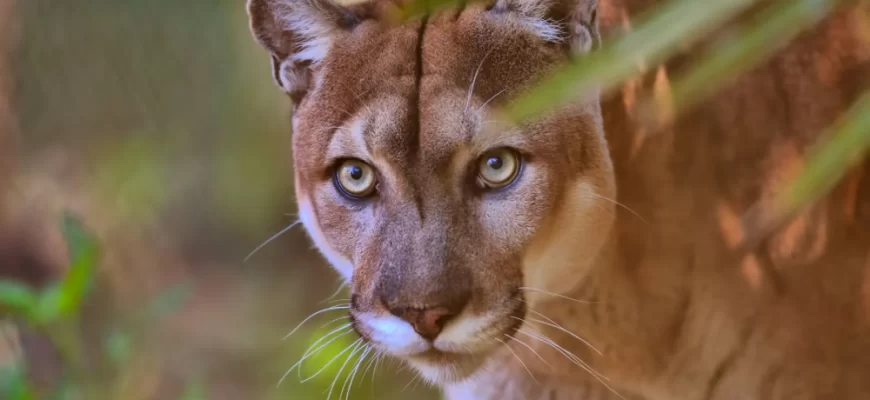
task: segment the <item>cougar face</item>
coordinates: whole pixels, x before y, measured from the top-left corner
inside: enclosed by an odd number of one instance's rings
[[[427,379],[444,384],[468,377],[518,329],[528,306],[539,300],[535,294],[565,292],[575,286],[604,244],[612,223],[612,203],[602,199],[614,198],[613,176],[596,101],[580,101],[528,124],[515,127],[495,122],[491,108],[509,98],[555,66],[592,48],[597,37],[594,0],[541,1],[516,0],[474,4],[392,26],[384,20],[393,3],[380,1],[344,7],[325,0],[251,0],[248,7],[254,35],[272,56],[274,79],[293,101],[293,144],[296,193],[302,222],[318,248],[348,282],[352,291],[350,314],[355,330],[370,344],[415,366]]]

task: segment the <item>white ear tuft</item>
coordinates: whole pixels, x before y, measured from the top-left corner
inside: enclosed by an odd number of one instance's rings
[[[349,10],[334,3],[330,0],[249,0],[248,7],[251,29],[256,39],[271,53],[274,78],[277,84],[298,103],[307,92],[313,81],[311,68],[325,59],[335,39],[344,31],[356,23],[355,15]]]
[[[600,38],[599,34],[597,16],[598,0],[498,0],[496,7],[514,13],[522,18],[528,28],[545,40],[555,42],[562,42],[568,45],[573,53],[581,54],[586,53],[598,47]]]

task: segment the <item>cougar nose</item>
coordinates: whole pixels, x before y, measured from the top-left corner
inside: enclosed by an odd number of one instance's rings
[[[458,314],[461,309],[442,306],[437,307],[423,308],[413,308],[407,307],[391,308],[390,312],[394,315],[406,321],[411,324],[417,333],[427,340],[432,341],[440,334],[447,322]]]

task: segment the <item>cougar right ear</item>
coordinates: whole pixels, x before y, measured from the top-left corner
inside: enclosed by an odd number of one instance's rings
[[[352,11],[329,0],[249,0],[247,7],[252,33],[261,45],[271,53],[272,67],[274,80],[297,104],[311,87],[315,68],[326,56],[335,39],[358,22],[358,18]]]
[[[543,37],[557,37],[567,43],[572,53],[577,54],[584,54],[600,46],[600,37],[598,23],[598,6],[599,0],[497,0],[494,6],[496,9],[509,11],[531,19],[530,26]]]

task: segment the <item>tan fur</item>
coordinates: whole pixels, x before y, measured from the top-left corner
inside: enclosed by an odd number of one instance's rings
[[[303,222],[317,246],[351,284],[356,330],[373,345],[409,362],[453,399],[739,399],[870,399],[870,186],[866,178],[870,165],[859,165],[838,188],[751,254],[739,250],[740,241],[749,234],[739,218],[757,201],[766,199],[799,170],[807,149],[870,83],[870,39],[860,33],[870,14],[866,6],[846,5],[762,66],[747,73],[668,126],[653,126],[643,120],[636,100],[654,92],[666,96],[669,78],[695,64],[696,47],[627,84],[618,95],[572,104],[526,126],[488,126],[490,110],[569,57],[580,57],[597,42],[598,21],[592,19],[595,0],[510,0],[487,5],[478,3],[393,27],[383,22],[391,2],[364,3],[343,8],[322,0],[251,0],[249,8],[256,37],[273,54],[277,82],[294,98],[293,135],[296,187]],[[417,341],[400,351],[379,341],[373,319],[408,333],[397,319],[388,320],[392,309],[457,306],[461,313],[448,322],[442,335],[422,355]],[[518,148],[525,156],[525,166],[516,183],[501,192],[482,193],[473,184],[475,161],[485,150],[503,146]],[[375,197],[355,202],[341,197],[330,179],[335,159],[359,158],[376,168],[380,182]],[[655,1],[605,0],[597,8],[604,33],[631,28],[632,17],[654,5]],[[285,13],[317,14],[311,29],[324,33],[323,59],[298,64],[292,57],[309,38],[292,25],[281,25]],[[555,42],[540,23],[558,21],[565,36]],[[582,361],[574,362],[551,346],[545,337]]]

